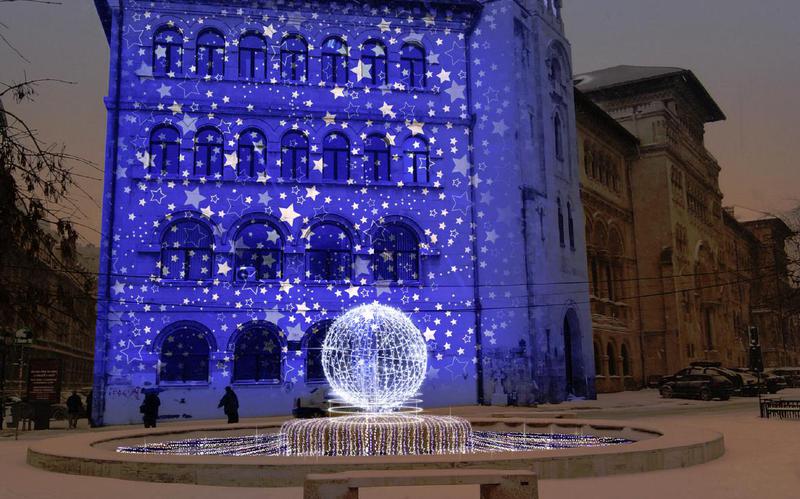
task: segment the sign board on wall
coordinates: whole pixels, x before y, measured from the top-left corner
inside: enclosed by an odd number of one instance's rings
[[[28,392],[28,398],[30,402],[37,401],[48,402],[56,404],[60,402],[60,395],[62,378],[61,359],[34,358],[29,361]]]

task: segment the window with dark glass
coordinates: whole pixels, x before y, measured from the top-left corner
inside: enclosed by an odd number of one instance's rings
[[[595,342],[594,345],[594,356],[595,370],[596,376],[602,376],[602,359],[601,355],[602,355],[599,344]]]
[[[630,376],[631,374],[630,355],[626,344],[621,345],[622,368],[622,372],[623,376]]]
[[[233,382],[254,382],[277,383],[281,381],[282,354],[281,332],[276,326],[269,324],[246,327],[236,338],[234,353]]]
[[[203,31],[199,34],[197,39],[196,56],[196,71],[199,76],[210,78],[224,76],[225,52],[225,41],[223,36],[217,31],[213,29],[208,29]]]
[[[563,248],[565,245],[565,241],[564,220],[562,206],[560,198],[557,198],[557,210],[558,224],[559,238],[560,244]]]
[[[279,279],[282,275],[283,238],[280,232],[272,223],[262,220],[253,220],[240,228],[234,240],[236,279],[240,281],[255,281]]]
[[[409,137],[404,144],[404,168],[403,177],[407,182],[420,183],[425,183],[429,182],[429,149],[427,140],[421,137]]]
[[[209,228],[201,222],[189,219],[182,219],[169,226],[162,236],[161,247],[161,276],[166,279],[195,280],[210,279],[212,274],[213,254],[213,237]]]
[[[267,73],[267,45],[262,35],[254,33],[247,33],[240,38],[238,48],[238,57],[239,77],[246,79],[266,79]]]
[[[183,37],[177,28],[171,27],[163,27],[156,32],[153,41],[153,74],[159,76],[171,76],[182,73]]]
[[[332,132],[325,137],[323,144],[323,178],[333,180],[346,180],[350,178],[350,145],[349,141],[345,135],[339,132]]]
[[[327,83],[344,84],[348,82],[349,75],[348,66],[348,48],[345,42],[341,38],[335,37],[330,37],[323,42],[321,64],[321,71],[322,81]]]
[[[608,368],[608,376],[617,376],[617,363],[616,352],[613,344],[609,342],[607,346]]]
[[[369,135],[365,141],[365,166],[369,178],[376,181],[391,181],[391,155],[389,143],[383,135]]]
[[[224,146],[222,134],[216,128],[210,127],[200,128],[195,136],[194,152],[195,156],[194,174],[206,176],[222,176],[224,153]]]
[[[171,126],[163,125],[157,127],[151,131],[149,149],[149,164],[157,173],[164,174],[178,174],[180,167],[180,143],[181,137],[179,131]]]
[[[568,231],[569,240],[570,244],[570,248],[574,250],[575,248],[575,242],[574,223],[571,208],[571,203],[567,202]]]
[[[247,129],[241,133],[239,137],[237,153],[238,163],[238,175],[255,178],[261,174],[266,172],[266,139],[264,135],[260,130],[254,129]]]
[[[556,114],[553,119],[554,135],[554,140],[556,157],[559,161],[564,159],[563,142],[563,137],[562,122],[559,114]]]
[[[362,46],[360,60],[364,67],[362,76],[366,79],[373,85],[384,85],[388,84],[388,56],[385,45],[379,41],[375,40],[368,40]]]
[[[306,337],[305,346],[306,354],[305,367],[306,381],[311,383],[320,382],[325,382],[326,378],[322,364],[322,350],[324,341],[332,321],[325,320],[317,323],[310,327],[306,332]]]
[[[307,276],[310,280],[327,281],[342,281],[350,278],[352,273],[352,246],[350,238],[344,229],[336,223],[322,223],[312,227],[305,236],[307,240]]]
[[[395,282],[414,281],[419,279],[419,242],[415,233],[407,227],[397,224],[393,224],[381,228],[374,238],[374,265],[375,279],[379,281],[388,281]]]
[[[307,81],[308,69],[308,47],[306,41],[301,37],[297,35],[290,35],[283,39],[280,50],[280,63],[281,77],[284,81],[299,82],[303,82]]]
[[[285,134],[281,141],[281,177],[285,179],[293,178],[295,179],[308,177],[309,156],[309,146],[308,141],[304,134],[298,131],[290,131]]]
[[[209,357],[210,349],[206,334],[202,329],[189,326],[183,326],[166,334],[160,346],[159,365],[159,381],[164,382],[182,383],[191,382],[209,382]]]
[[[400,54],[401,80],[407,88],[425,88],[427,81],[425,51],[421,46],[413,43],[405,43],[402,48]]]

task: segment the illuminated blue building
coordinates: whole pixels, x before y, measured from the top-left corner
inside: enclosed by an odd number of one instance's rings
[[[95,0],[111,47],[107,151],[95,381],[95,415],[106,424],[138,421],[141,388],[160,391],[162,418],[220,418],[217,402],[227,384],[237,388],[243,416],[288,413],[295,399],[323,383],[319,348],[330,320],[357,304],[376,301],[404,309],[424,334],[430,357],[423,395],[427,406],[515,401],[520,404],[594,394],[591,333],[582,210],[579,195],[570,59],[557,0],[479,2],[464,0],[375,2],[266,0],[244,1]]]

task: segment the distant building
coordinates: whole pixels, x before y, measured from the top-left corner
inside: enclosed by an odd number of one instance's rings
[[[755,263],[760,270],[759,278],[753,283],[751,316],[754,325],[758,326],[765,366],[772,367],[800,365],[800,313],[797,306],[798,291],[789,280],[788,268],[789,262],[786,246],[787,239],[795,234],[780,218],[769,217],[742,223],[755,236],[759,245],[758,258]]]
[[[704,146],[705,125],[726,118],[693,72],[679,68],[619,66],[575,76],[579,150],[583,167],[581,189],[586,218],[588,263],[594,328],[594,349],[598,391],[615,391],[644,384],[649,378],[671,373],[694,361],[717,361],[731,367],[748,365],[748,325],[759,325],[766,365],[793,364],[798,362],[797,316],[789,313],[785,303],[793,293],[788,280],[785,240],[792,233],[780,219],[739,223],[731,210],[723,210],[719,181],[720,166]]]
[[[594,359],[597,392],[611,392],[641,387],[643,383],[642,340],[639,316],[639,286],[633,200],[632,170],[639,158],[639,140],[577,89],[575,93],[578,139],[578,152],[581,169],[581,194],[586,222],[586,236],[594,342]]]
[[[37,258],[19,249],[4,251],[0,268],[0,284],[5,288],[0,306],[0,322],[3,335],[9,338],[5,353],[3,371],[6,395],[26,396],[28,369],[31,359],[43,358],[58,359],[61,367],[61,386],[62,396],[73,390],[87,391],[92,386],[92,371],[94,347],[93,325],[96,320],[94,292],[94,276],[75,263],[56,259],[42,251]],[[12,341],[18,330],[29,329],[33,342],[29,345],[17,346]]]
[[[557,0],[497,1],[259,1],[253,2],[96,0],[111,49],[107,151],[95,372],[96,419],[108,423],[137,422],[141,388],[163,391],[161,413],[168,417],[217,417],[216,402],[227,384],[236,384],[243,416],[288,413],[296,397],[325,382],[318,361],[327,326],[345,309],[374,300],[404,309],[423,332],[429,348],[428,376],[422,390],[426,406],[514,400],[520,404],[594,396],[594,374],[582,210],[577,166],[571,61]]]

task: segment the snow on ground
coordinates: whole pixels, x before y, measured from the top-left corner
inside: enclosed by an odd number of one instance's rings
[[[603,395],[596,401],[573,401],[565,404],[541,406],[536,409],[481,407],[453,408],[453,414],[486,415],[501,412],[520,412],[532,416],[537,412],[568,412],[587,419],[634,419],[655,424],[666,421],[714,429],[724,433],[727,451],[721,459],[699,466],[683,469],[595,478],[541,481],[539,487],[541,499],[589,498],[594,499],[756,499],[800,499],[800,421],[761,420],[758,416],[757,398],[734,398],[727,402],[706,402],[678,399],[662,400],[654,390]],[[303,490],[297,488],[271,489],[231,488],[138,482],[50,473],[28,466],[25,462],[25,454],[29,440],[64,434],[64,429],[46,432],[23,433],[17,442],[6,432],[0,440],[0,499],[83,499],[87,498],[138,499],[145,497],[179,499],[216,499],[223,497],[270,499],[274,498],[301,499]],[[362,496],[384,499],[423,499],[427,497],[439,499],[478,497],[477,487],[462,487],[445,490],[435,487],[390,490],[365,490]],[[781,396],[800,398],[800,388],[781,392]]]

